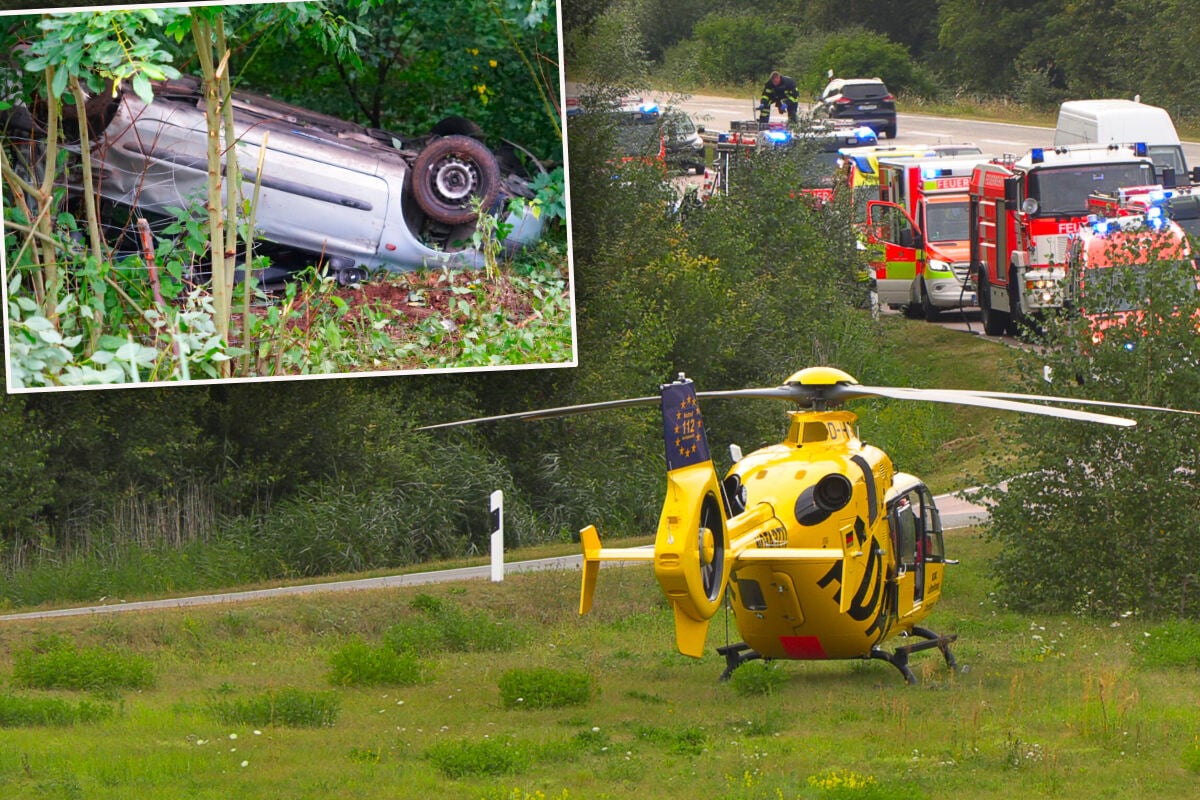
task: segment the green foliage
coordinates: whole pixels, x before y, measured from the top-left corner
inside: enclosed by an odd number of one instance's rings
[[[329,727],[335,724],[339,714],[341,702],[337,694],[330,692],[315,692],[292,687],[286,687],[275,690],[270,690],[245,699],[229,699],[214,697],[207,703],[206,710],[215,719],[223,724],[264,727],[271,726],[303,728]]]
[[[640,739],[652,742],[665,748],[667,752],[677,755],[690,756],[698,756],[703,752],[710,738],[703,728],[697,725],[666,727],[643,724],[634,725],[634,733]]]
[[[553,220],[566,221],[565,190],[565,174],[563,167],[559,166],[550,171],[536,174],[530,186],[536,193],[534,204],[539,210],[543,220],[549,222]]]
[[[1182,759],[1182,763],[1185,769],[1194,774],[1200,774],[1200,744],[1194,743],[1183,752]]]
[[[5,692],[0,694],[0,728],[55,727],[99,722],[111,718],[115,712],[112,706],[83,700],[75,704],[61,698],[21,696]]]
[[[743,665],[730,674],[729,685],[739,696],[748,697],[760,695],[765,696],[772,696],[781,690],[790,680],[790,676],[775,663],[754,661]]]
[[[791,26],[773,21],[760,15],[744,13],[714,12],[697,21],[692,33],[697,41],[696,64],[702,76],[712,83],[739,83],[745,81],[765,80],[765,76],[776,68],[793,35]]]
[[[583,705],[589,702],[596,692],[591,677],[581,672],[543,667],[539,668],[519,668],[506,671],[498,681],[503,706],[510,709],[544,709]]]
[[[74,643],[59,637],[46,637],[31,647],[14,652],[12,684],[21,688],[109,691],[124,689],[145,689],[154,686],[156,680],[153,665],[146,657],[132,653],[100,647],[77,647]]]
[[[35,533],[44,527],[39,517],[41,509],[53,496],[52,487],[47,478],[50,471],[46,460],[50,449],[57,439],[54,435],[48,436],[37,414],[28,408],[17,395],[0,394],[0,473],[0,484],[7,488],[0,498],[0,555],[18,533]]]
[[[255,56],[241,72],[245,86],[269,90],[280,99],[410,136],[423,135],[444,117],[459,115],[477,122],[489,136],[518,142],[545,158],[561,152],[561,139],[546,100],[558,97],[556,19],[543,1],[519,4],[500,0],[422,0],[400,4],[337,0],[323,4],[327,17],[351,26],[358,65],[339,64],[338,54],[318,38],[294,36],[286,26],[264,27]]]
[[[1019,463],[993,464],[988,483],[996,486],[1000,474],[1010,479],[1006,491],[996,493],[989,534],[1005,545],[996,562],[1004,599],[1016,608],[1063,608],[1114,618],[1131,612],[1200,616],[1193,589],[1197,568],[1191,534],[1200,526],[1200,503],[1193,455],[1200,446],[1200,425],[1191,417],[1137,412],[1137,428],[1123,429],[1022,416],[1014,424],[1013,439],[1030,443]],[[1200,341],[1188,310],[1195,307],[1194,273],[1191,264],[1152,259],[1150,264],[1133,268],[1126,281],[1119,278],[1123,267],[1115,267],[1106,295],[1094,280],[1084,303],[1107,309],[1114,304],[1143,309],[1104,331],[1102,341],[1094,342],[1092,325],[1086,317],[1072,316],[1048,320],[1044,339],[1052,347],[1022,356],[1023,389],[1100,400],[1196,409]],[[1053,380],[1048,388],[1043,381],[1046,369]]]
[[[384,633],[383,642],[393,653],[423,655],[432,652],[507,652],[521,646],[530,639],[530,633],[514,624],[496,619],[486,612],[466,612],[450,601],[422,593],[414,598],[411,605],[417,615],[392,626]]]
[[[50,87],[57,98],[66,94],[69,77],[82,77],[94,93],[105,91],[105,81],[116,83],[129,80],[137,94],[148,104],[153,97],[149,81],[180,77],[180,73],[171,64],[176,54],[167,49],[153,30],[187,14],[187,9],[167,8],[48,15],[37,25],[42,35],[30,42],[24,66],[26,71],[36,73],[50,69],[54,77]]]
[[[832,70],[835,77],[880,77],[892,92],[914,91],[919,94],[929,94],[932,87],[923,83],[910,54],[904,46],[891,41],[885,36],[863,30],[850,30],[828,35],[802,79],[798,75],[797,80],[816,94],[828,80],[827,71]]]
[[[510,740],[484,739],[476,741],[466,740],[438,742],[426,750],[425,756],[443,776],[454,779],[468,777],[509,775],[519,773],[528,767],[533,758],[527,748]]]
[[[1194,668],[1200,665],[1200,624],[1192,620],[1176,619],[1148,628],[1144,637],[1134,641],[1134,650],[1140,663],[1147,667],[1168,668]]]
[[[617,3],[606,6],[585,28],[564,30],[564,50],[568,55],[567,62],[572,74],[590,82],[597,81],[608,82],[615,79],[642,85],[648,75],[649,65],[641,30],[641,21],[634,9],[625,4]]]
[[[422,682],[422,663],[419,655],[413,651],[400,652],[386,645],[371,645],[359,639],[354,639],[339,647],[330,657],[330,667],[329,682],[341,686],[410,686]]]

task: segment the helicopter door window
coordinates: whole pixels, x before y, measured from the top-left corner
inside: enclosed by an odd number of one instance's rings
[[[944,542],[939,513],[931,495],[926,489],[922,493],[922,508],[923,526],[925,542],[924,555],[925,560],[932,562],[945,562]]]
[[[767,609],[765,598],[760,585],[756,580],[748,579],[740,579],[737,581],[738,591],[743,607],[751,611],[762,611]]]
[[[917,530],[918,526],[911,499],[906,495],[898,500],[892,510],[893,529],[895,533],[895,542],[897,557],[897,561],[901,574],[916,565]]]

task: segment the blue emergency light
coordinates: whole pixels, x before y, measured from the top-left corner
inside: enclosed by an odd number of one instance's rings
[[[877,142],[878,140],[877,135],[873,129],[867,126],[861,126],[854,129],[852,133],[858,142]]]
[[[775,144],[783,144],[788,142],[791,140],[792,136],[791,132],[786,130],[767,130],[765,133],[766,138],[771,142]]]
[[[1032,163],[1036,164],[1044,162],[1044,148],[1032,148],[1030,154]]]

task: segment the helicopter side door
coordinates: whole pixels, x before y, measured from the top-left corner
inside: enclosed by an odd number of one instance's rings
[[[896,558],[896,576],[900,588],[901,616],[905,615],[906,600],[911,599],[911,607],[915,609],[927,601],[932,602],[940,596],[945,559],[943,534],[939,515],[931,493],[924,485],[918,485],[894,498],[888,506]]]

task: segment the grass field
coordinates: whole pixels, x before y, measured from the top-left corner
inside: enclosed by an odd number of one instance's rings
[[[578,572],[518,574],[503,582],[336,594],[211,608],[0,624],[0,796],[7,798],[542,798],[1085,798],[1188,797],[1200,782],[1200,677],[1196,630],[1124,620],[1085,621],[1069,616],[1031,619],[995,606],[988,591],[988,544],[971,530],[948,534],[949,556],[963,560],[948,576],[947,597],[930,618],[932,628],[960,634],[955,650],[963,672],[950,673],[935,652],[913,658],[921,685],[908,688],[894,668],[881,662],[748,663],[727,684],[716,681],[724,662],[715,652],[698,661],[674,653],[671,618],[648,569],[611,567],[602,571],[595,612],[577,617]],[[726,640],[720,615],[710,631],[709,651]]]

